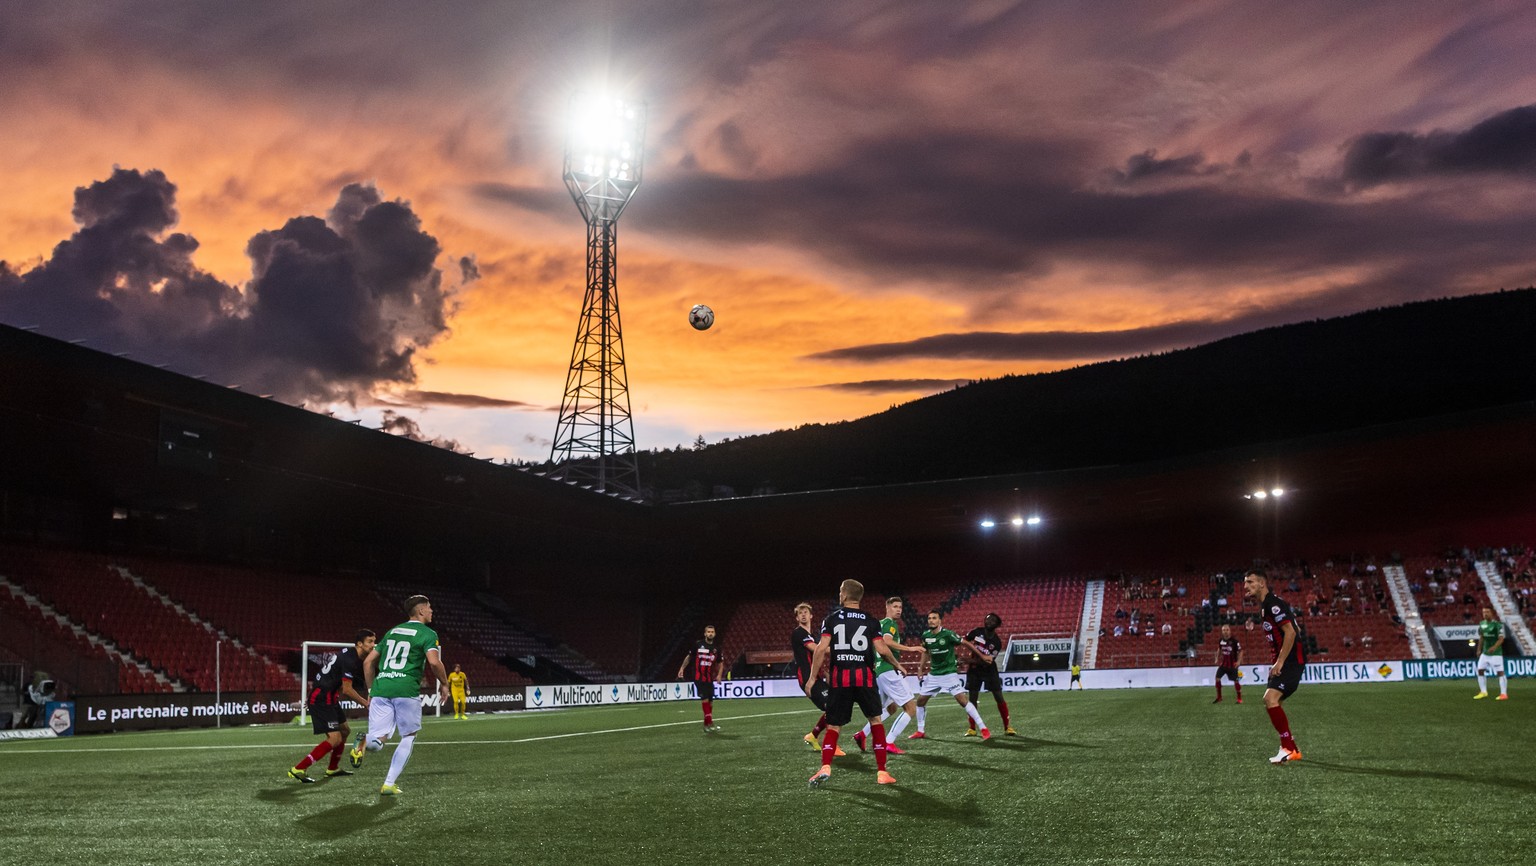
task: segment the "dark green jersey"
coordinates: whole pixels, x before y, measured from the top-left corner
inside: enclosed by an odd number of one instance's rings
[[[880,623],[880,633],[887,643],[899,643],[899,625],[895,619],[885,618]],[[888,671],[895,670],[895,667],[885,660],[884,655],[877,655],[874,669],[877,676]]]
[[[426,663],[426,651],[440,648],[437,633],[423,622],[408,621],[389,630],[378,644],[377,650],[379,654],[378,671],[374,679],[370,693],[371,697],[405,698],[419,696]]]
[[[1494,620],[1485,620],[1479,623],[1479,632],[1482,642],[1482,654],[1493,656],[1503,656],[1503,651],[1502,645],[1496,647],[1495,645],[1504,634],[1504,627],[1501,621]]]
[[[931,660],[930,673],[936,675],[953,674],[957,673],[957,661],[955,649],[963,641],[956,633],[946,628],[935,632],[931,630],[923,633],[923,642]]]

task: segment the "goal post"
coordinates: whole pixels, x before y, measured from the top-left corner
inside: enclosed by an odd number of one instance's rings
[[[317,670],[332,662],[341,649],[354,646],[353,642],[305,641],[301,645],[301,672],[299,702],[301,709],[300,724],[308,724],[307,703],[308,691],[312,678],[310,671],[312,666]]]

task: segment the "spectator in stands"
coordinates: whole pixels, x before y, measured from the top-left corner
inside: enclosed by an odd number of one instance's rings
[[[1362,648],[1368,649],[1372,648],[1373,642],[1372,636],[1368,632],[1362,635],[1360,642]]]
[[[1129,613],[1124,609],[1123,605],[1117,607],[1115,614],[1115,619],[1126,619],[1129,617]]]
[[[1342,645],[1345,649],[1349,649],[1353,648],[1353,639],[1347,635],[1341,637]]]
[[[1161,627],[1160,632],[1163,635],[1170,635],[1172,632],[1172,627],[1170,623],[1164,622]]]
[[[1113,636],[1116,637],[1121,637],[1125,635],[1125,630],[1123,626],[1118,624],[1114,627]]]

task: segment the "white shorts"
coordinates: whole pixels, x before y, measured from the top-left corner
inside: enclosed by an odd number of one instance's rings
[[[893,704],[899,707],[903,706],[914,697],[903,673],[897,669],[880,673],[877,677],[877,685],[881,696],[882,706]]]
[[[944,692],[955,696],[966,692],[961,678],[958,673],[938,675],[930,674],[923,678],[918,688],[917,694],[922,697],[931,697]]]
[[[1495,655],[1481,654],[1478,659],[1477,668],[1479,672],[1491,672],[1500,675],[1505,675],[1504,655]]]
[[[422,726],[422,706],[419,698],[393,698],[375,697],[370,699],[369,710],[368,740],[384,742],[398,729],[402,737],[409,736],[419,732]]]

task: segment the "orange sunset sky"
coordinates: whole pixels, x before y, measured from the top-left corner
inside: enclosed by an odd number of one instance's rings
[[[861,416],[966,381],[1176,348],[1273,325],[1419,299],[1531,285],[1536,270],[1536,9],[1516,3],[931,3],[464,2],[0,3],[0,261],[0,321],[87,344],[379,425],[387,410],[486,458],[547,458],[584,286],[584,227],[560,180],[563,109],[574,90],[602,84],[649,105],[645,180],[620,224],[619,285],[637,442],[660,447]],[[685,322],[692,303],[714,307],[718,324],[700,334]]]

